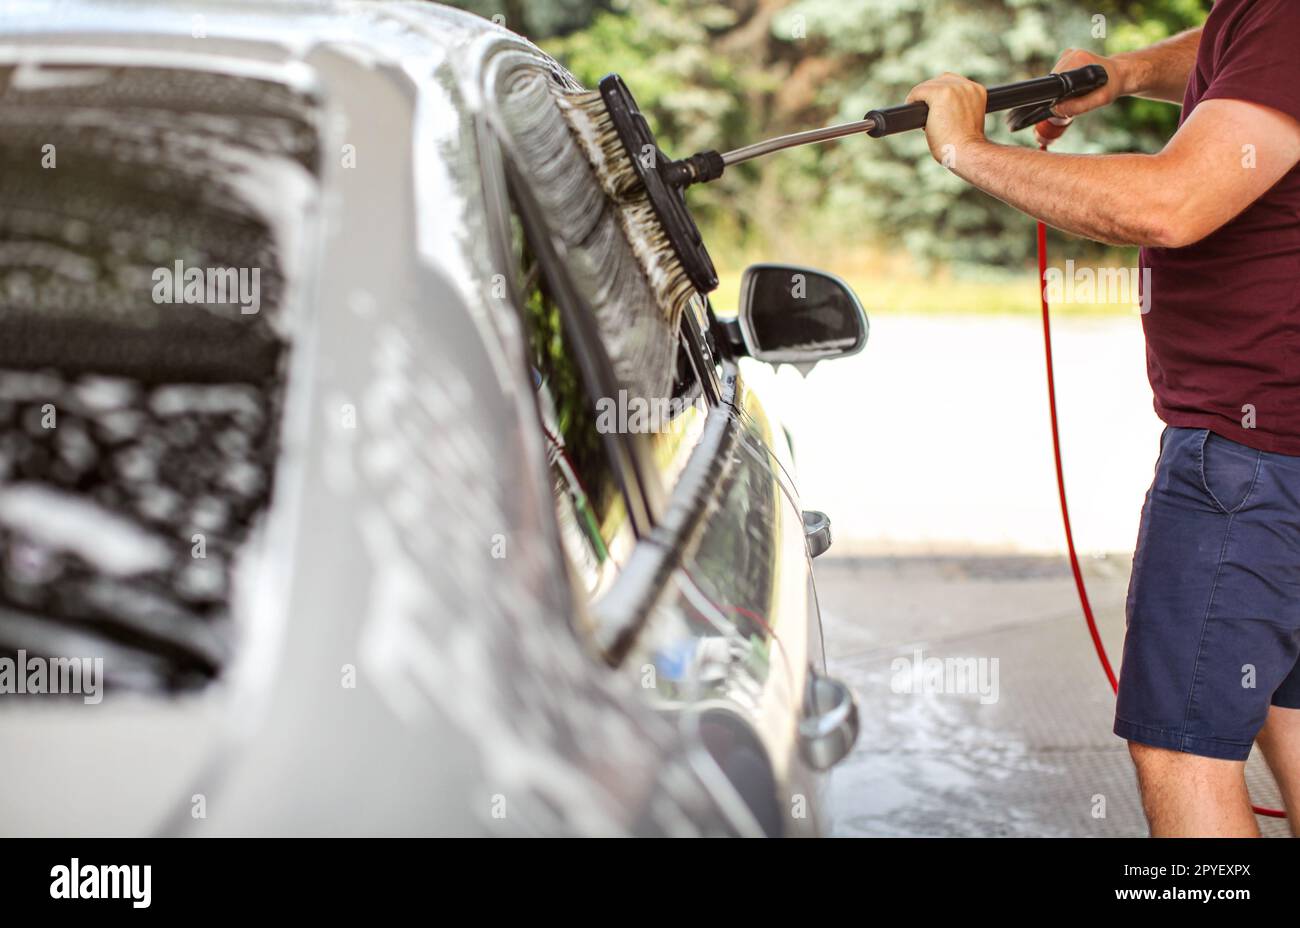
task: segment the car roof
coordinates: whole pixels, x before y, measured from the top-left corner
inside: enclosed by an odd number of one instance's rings
[[[422,60],[437,63],[480,36],[492,35],[519,40],[513,33],[480,16],[437,4],[421,2],[374,2],[370,0],[180,0],[173,2],[146,0],[9,0],[0,14],[0,35],[36,39],[42,37],[115,37],[135,48],[164,47],[176,39],[204,38],[216,43],[252,41],[278,45],[300,56],[315,45],[327,42],[348,42],[392,61],[415,52]],[[403,24],[420,29],[419,43],[412,42],[399,26]]]

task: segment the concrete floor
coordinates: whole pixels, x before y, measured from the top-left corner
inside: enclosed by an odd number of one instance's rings
[[[852,685],[859,697],[863,730],[852,756],[836,769],[831,787],[835,833],[842,836],[1142,836],[1145,828],[1125,744],[1111,733],[1113,696],[1097,662],[1079,609],[1067,561],[1058,556],[835,557],[830,553],[816,564],[830,671]],[[950,692],[900,693],[907,675],[895,659],[914,663],[918,647],[924,659],[997,658],[997,699]],[[1089,558],[1084,572],[1107,647],[1118,665],[1129,564],[1127,557]],[[1253,758],[1247,771],[1255,801],[1277,806],[1277,792],[1261,760]],[[1260,818],[1265,835],[1285,835],[1284,821]]]

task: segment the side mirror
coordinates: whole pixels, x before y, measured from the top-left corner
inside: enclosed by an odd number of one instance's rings
[[[865,313],[856,295],[842,279],[829,273],[793,265],[773,264],[755,264],[746,269],[741,280],[738,321],[742,346],[750,357],[773,364],[790,363],[806,374],[819,361],[848,356],[860,352],[867,342],[869,327]]]

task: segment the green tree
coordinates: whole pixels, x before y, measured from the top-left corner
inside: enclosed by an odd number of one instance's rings
[[[1202,0],[1101,0],[1088,7],[1064,0],[530,0],[515,14],[524,30],[591,87],[610,70],[621,73],[649,118],[661,147],[675,158],[709,147],[724,150],[767,136],[859,117],[870,108],[901,102],[912,85],[948,69],[989,85],[1045,74],[1066,46],[1112,53],[1148,44],[1202,21],[1208,5]],[[781,153],[731,169],[718,183],[691,189],[687,196],[716,256],[760,253],[771,257],[872,245],[905,250],[925,261],[983,268],[1024,266],[1033,247],[1023,216],[966,185],[932,160],[919,132],[880,140],[856,138]],[[1057,145],[1069,151],[1156,150],[1177,125],[1177,107],[1128,99],[1106,113],[1089,116]],[[988,122],[993,138],[1012,142],[999,117]],[[471,0],[470,7],[490,16],[496,3]]]
[[[556,35],[566,34],[585,27],[599,9],[608,8],[608,3],[601,0],[460,0],[449,5],[467,10],[488,19],[494,19],[504,26],[537,42]]]
[[[1110,12],[1095,12],[1062,0],[1011,0],[1002,4],[971,0],[881,0],[867,4],[837,0],[799,0],[784,11],[775,26],[787,41],[823,45],[838,64],[834,78],[823,85],[821,100],[840,119],[858,118],[873,106],[902,100],[912,85],[942,71],[955,71],[989,86],[1046,73],[1065,47],[1084,48],[1103,53],[1160,39],[1197,19],[1196,3],[1116,4]],[[823,150],[816,168],[828,180],[821,210],[841,236],[865,225],[922,258],[988,267],[1022,264],[1033,248],[1022,215],[975,190],[932,161],[920,133],[909,133],[869,144],[855,140]],[[1057,147],[1074,151],[1151,150],[1173,126],[1176,110],[1163,104],[1127,105],[1082,121]],[[1001,141],[1013,140],[999,117],[988,122],[990,136]],[[1030,145],[1033,138],[1024,132],[1019,142]]]

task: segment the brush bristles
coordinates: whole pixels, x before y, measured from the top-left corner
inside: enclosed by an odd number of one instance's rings
[[[544,72],[523,68],[508,85],[501,106],[503,126],[512,142],[514,163],[524,173],[545,216],[547,231],[565,246],[567,276],[590,311],[617,378],[632,394],[649,398],[672,396],[682,310],[688,305],[669,263],[655,250],[657,223],[629,218],[629,211],[608,194],[598,174],[599,156],[598,134],[585,118],[570,121],[573,108],[561,105],[565,95]]]
[[[693,284],[655,212],[643,183],[599,92],[559,96],[557,104],[587,157],[605,194],[618,209],[623,229],[661,306],[668,309],[670,319],[676,321],[695,290]]]
[[[620,206],[624,201],[644,196],[643,184],[608,112],[603,98],[598,91],[573,95],[561,95],[558,100],[560,109],[588,156],[607,195]]]
[[[672,309],[672,318],[678,318],[678,313],[695,291],[694,286],[652,207],[647,196],[642,194],[639,199],[622,204],[621,211],[629,241],[642,264],[661,304]]]

